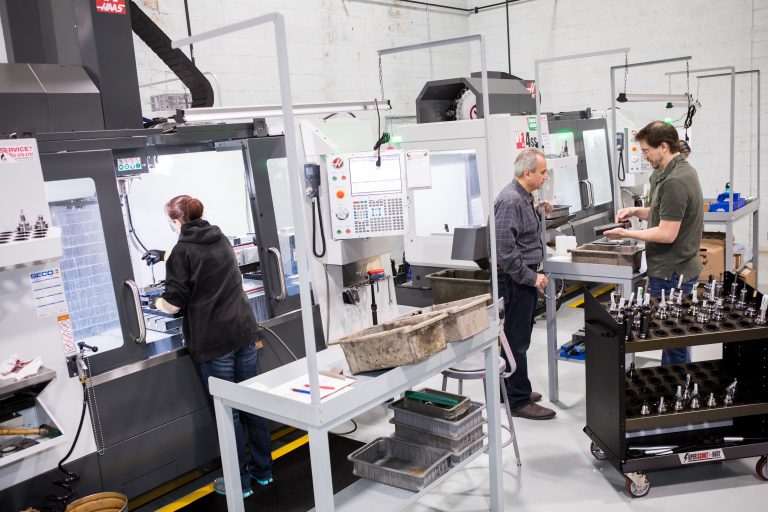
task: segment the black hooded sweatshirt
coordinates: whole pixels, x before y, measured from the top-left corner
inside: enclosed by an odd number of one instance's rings
[[[183,332],[186,344],[195,362],[200,363],[225,355],[237,348],[257,341],[258,326],[242,285],[242,278],[232,246],[217,226],[212,226],[206,220],[198,219],[182,224],[179,239],[166,262],[166,278],[163,299],[180,309],[183,316]]]

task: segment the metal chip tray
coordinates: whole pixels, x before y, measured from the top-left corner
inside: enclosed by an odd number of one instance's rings
[[[404,403],[405,408],[411,411],[420,413],[429,416],[454,421],[458,419],[468,412],[470,404],[469,398],[465,396],[453,394],[442,391],[429,388],[423,388],[417,392],[431,394],[439,397],[455,400],[457,405],[449,406],[442,406],[436,403],[426,402],[409,396],[410,392],[406,392]]]
[[[328,345],[339,344],[342,349],[353,374],[417,363],[446,348],[446,343],[443,326],[444,320],[448,317],[447,313],[438,312],[420,316],[398,319],[365,329],[339,339],[331,341]]]
[[[477,296],[422,308],[397,318],[405,318],[437,312],[447,313],[448,317],[444,323],[445,337],[447,342],[462,341],[487,329],[490,325],[490,319],[486,310],[486,306],[491,299],[491,294],[483,294]]]
[[[589,243],[570,250],[572,257],[572,262],[577,263],[587,263],[626,266],[632,267],[635,272],[640,269],[642,258],[642,253],[646,247],[639,245],[612,245]]]
[[[382,483],[417,492],[433,482],[449,469],[449,460],[451,452],[427,446],[415,444],[395,438],[385,438],[381,437],[366,445],[349,455],[347,459],[354,463],[353,471],[355,475]]]

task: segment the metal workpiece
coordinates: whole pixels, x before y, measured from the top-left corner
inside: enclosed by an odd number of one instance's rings
[[[723,299],[719,298],[712,312],[711,317],[713,321],[718,322],[723,321],[725,315],[724,308]]]
[[[646,416],[651,414],[649,401],[645,400],[642,405],[640,413],[641,415]]]
[[[684,408],[684,396],[682,390],[682,386],[677,386],[677,392],[675,397],[674,412],[681,412]]]
[[[662,396],[660,396],[657,408],[657,413],[659,414],[663,414],[667,412],[667,407],[665,402],[665,398]]]
[[[726,297],[726,302],[730,304],[734,304],[737,302],[739,293],[738,283],[735,280],[731,285],[730,289],[730,293]]]
[[[707,407],[712,408],[716,407],[718,406],[716,398],[713,392],[711,392],[707,400]]]
[[[695,321],[700,324],[706,324],[710,321],[710,316],[709,311],[707,305],[707,301],[704,301],[702,306],[700,310],[695,317]]]
[[[741,291],[740,292],[738,301],[735,304],[735,309],[740,310],[744,310],[746,309],[748,305],[746,299],[747,290],[746,287],[742,287]]]
[[[19,216],[19,221],[16,230],[17,233],[28,233],[32,230],[31,225],[27,220],[26,216],[23,210],[21,210]]]
[[[638,335],[640,339],[644,340],[648,338],[650,332],[651,316],[651,307],[644,307],[640,315],[641,317]],[[634,361],[632,364],[634,365]]]

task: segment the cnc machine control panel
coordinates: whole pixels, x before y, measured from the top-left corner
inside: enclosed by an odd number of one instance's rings
[[[376,165],[378,155],[374,152],[331,155],[327,156],[327,178],[332,234],[334,240],[397,235],[404,234],[408,229],[408,217],[404,157],[402,151],[392,151],[381,154],[381,166]]]

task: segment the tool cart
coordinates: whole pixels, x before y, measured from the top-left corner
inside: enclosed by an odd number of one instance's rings
[[[585,292],[585,313],[587,346],[586,367],[586,434],[592,439],[591,452],[598,460],[607,460],[627,477],[625,489],[632,498],[647,496],[651,486],[648,472],[740,458],[759,457],[756,467],[757,477],[768,481],[768,329],[766,315],[768,300],[728,272],[722,285],[713,281],[700,300],[694,295],[672,294],[672,300],[653,305],[646,301],[620,311],[610,311],[589,294]],[[635,369],[634,363],[625,363],[627,355],[648,351],[723,343],[722,359],[684,364]]]

